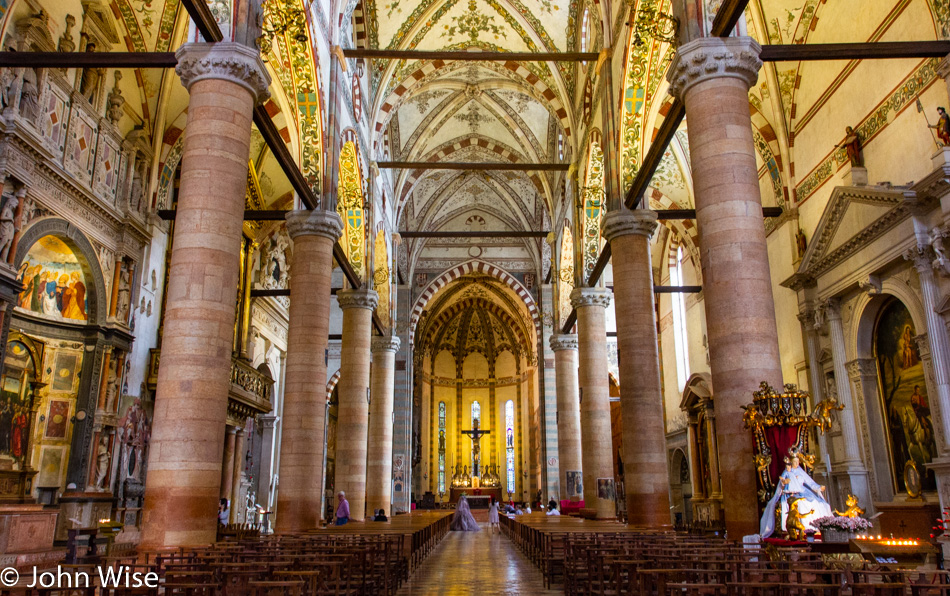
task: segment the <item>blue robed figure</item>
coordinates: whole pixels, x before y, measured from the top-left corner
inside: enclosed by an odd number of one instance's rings
[[[760,524],[760,534],[763,539],[770,536],[776,531],[776,512],[780,507],[781,515],[781,526],[780,531],[784,531],[788,512],[789,502],[795,498],[802,498],[796,504],[802,516],[802,522],[805,527],[809,526],[812,520],[832,515],[832,509],[823,495],[825,488],[816,483],[800,465],[800,459],[797,452],[791,451],[789,457],[785,460],[787,464],[784,472],[780,476],[775,493],[766,506]]]

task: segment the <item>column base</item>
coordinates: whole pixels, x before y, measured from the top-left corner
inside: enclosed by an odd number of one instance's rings
[[[945,166],[950,166],[950,146],[944,146],[937,150],[932,156],[932,164],[935,169],[943,168]]]
[[[945,455],[934,459],[931,463],[926,464],[926,468],[933,471],[936,477],[937,489],[937,493],[941,510],[950,508],[950,455]]]

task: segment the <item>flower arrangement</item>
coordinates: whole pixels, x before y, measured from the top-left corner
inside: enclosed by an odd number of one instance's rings
[[[937,541],[946,542],[950,539],[950,508],[943,508],[943,517],[936,520],[937,525],[933,526],[932,529],[934,533],[930,534],[930,539],[936,539]]]
[[[824,516],[811,521],[811,525],[823,532],[827,530],[849,533],[855,533],[868,530],[872,527],[872,523],[866,519],[859,517],[831,516]]]

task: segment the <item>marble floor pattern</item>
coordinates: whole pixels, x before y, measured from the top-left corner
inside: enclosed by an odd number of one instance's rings
[[[481,523],[482,532],[450,532],[411,576],[409,581],[399,590],[398,595],[426,596],[431,595],[460,596],[467,595],[551,595],[562,594],[563,590],[545,590],[541,572],[516,548],[512,542],[499,533],[493,534],[489,531],[487,524]]]

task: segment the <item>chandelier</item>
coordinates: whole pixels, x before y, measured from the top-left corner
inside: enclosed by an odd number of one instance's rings
[[[680,19],[661,11],[657,4],[641,1],[628,24],[633,27],[634,43],[638,46],[644,46],[648,37],[657,41],[675,45],[677,41],[677,33]],[[633,3],[629,1],[633,8]]]
[[[308,25],[306,15],[301,6],[294,0],[268,0],[262,5],[263,15],[261,29],[261,35],[257,38],[258,46],[264,59],[270,52],[273,46],[273,39],[278,36],[287,37],[298,43],[308,43]]]

